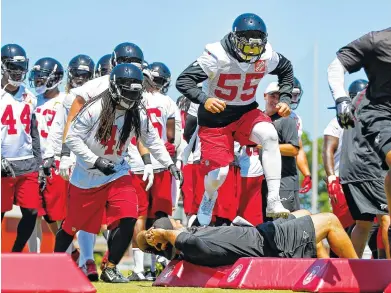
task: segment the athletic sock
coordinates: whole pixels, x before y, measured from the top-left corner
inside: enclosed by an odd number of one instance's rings
[[[133,271],[136,273],[140,273],[144,271],[144,255],[143,251],[142,251],[138,248],[132,248],[134,263],[134,267]]]
[[[80,250],[79,266],[81,267],[85,264],[87,260],[94,260],[93,252],[96,236],[95,234],[90,233],[83,231],[79,231],[78,236],[78,242]]]
[[[156,270],[156,256],[152,254],[151,255],[151,272],[155,272]]]

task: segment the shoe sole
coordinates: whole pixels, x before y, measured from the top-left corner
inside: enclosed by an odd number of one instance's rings
[[[284,218],[284,219],[288,218],[288,217],[290,214],[290,212],[286,213],[286,212],[282,213],[266,213],[266,217],[275,218]]]

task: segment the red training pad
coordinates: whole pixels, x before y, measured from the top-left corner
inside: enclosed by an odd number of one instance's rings
[[[384,291],[384,293],[391,293],[391,282]]]
[[[367,293],[374,292],[383,292],[387,285],[391,283],[391,260],[374,260],[352,259],[319,259],[306,271],[293,288],[294,291],[323,292],[363,292]]]
[[[272,258],[260,258],[241,258],[233,265],[231,271],[226,274],[219,283],[219,288],[231,288],[254,289],[291,290],[297,281],[302,275],[317,259],[294,259]]]
[[[218,267],[214,268],[202,266],[195,265],[185,261],[171,261],[169,264],[157,278],[153,285],[154,286],[179,287],[192,287],[213,288],[217,288],[220,281],[230,269],[231,266]]]
[[[23,293],[32,292],[36,293],[40,292],[51,293],[76,292],[91,293],[95,293],[96,289],[73,261],[69,255],[56,253],[45,254],[7,253],[1,255],[2,264],[1,277],[1,293],[14,293],[19,292]],[[21,276],[21,272],[25,272]]]

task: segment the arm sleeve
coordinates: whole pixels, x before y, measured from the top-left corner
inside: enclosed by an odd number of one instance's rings
[[[141,123],[141,135],[140,139],[144,146],[147,147],[150,152],[157,161],[158,161],[166,168],[173,164],[173,162],[163,143],[158,134],[154,129],[152,124],[146,115],[140,113]],[[147,123],[149,124],[147,128]]]
[[[87,108],[83,113],[79,113],[77,117],[72,121],[71,125],[66,137],[65,143],[73,153],[87,163],[94,165],[98,157],[98,156],[93,153],[85,143],[87,139],[91,134],[91,130],[94,124],[91,118],[92,115],[89,115],[89,111]]]
[[[350,73],[356,72],[360,70],[364,65],[371,53],[374,47],[373,36],[373,32],[370,32],[340,49],[337,53],[337,57],[340,61],[344,68]]]
[[[280,101],[289,105],[292,97],[293,83],[294,76],[293,72],[293,68],[291,62],[281,54],[274,52],[272,56],[268,63],[268,70],[270,74],[279,76],[278,77],[279,88],[280,94]]]
[[[296,147],[296,148],[300,148],[299,139],[297,128],[297,124],[296,124],[295,120],[289,117],[290,118],[285,118],[285,122],[281,129],[283,140],[281,143],[290,144]]]
[[[197,117],[188,114],[186,120],[184,131],[184,139],[188,144],[192,136],[196,129],[197,125]]]
[[[346,70],[338,58],[335,58],[328,68],[328,78],[329,86],[333,96],[334,100],[336,100],[341,97],[345,97],[349,95],[345,92],[344,85],[345,81],[344,80],[344,76],[346,72]]]
[[[42,163],[42,159],[40,147],[40,141],[39,132],[37,127],[37,123],[35,114],[32,114],[31,125],[30,133],[32,140],[32,148],[33,154],[37,162],[37,163],[39,167]]]

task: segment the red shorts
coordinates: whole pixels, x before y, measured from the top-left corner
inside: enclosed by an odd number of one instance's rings
[[[271,119],[259,109],[254,109],[244,115],[238,120],[224,127],[216,128],[200,127],[198,135],[199,135],[201,144],[201,163],[203,167],[208,172],[227,165],[234,161],[234,141],[238,142],[242,145],[253,145],[254,143],[249,140],[250,135],[255,124],[262,122],[271,122]]]
[[[262,182],[265,176],[260,176],[258,177],[241,177],[241,193],[239,197],[239,204],[238,215],[242,217],[248,221],[255,226],[263,223],[262,202],[262,193],[261,195]]]
[[[194,198],[194,187],[193,183],[196,182],[193,177],[193,166],[197,166],[193,164],[188,164],[184,166],[182,171],[183,171],[184,182],[182,188],[183,199],[184,209],[186,215],[191,214],[192,203]],[[200,182],[197,184],[201,184]]]
[[[170,171],[167,170],[154,174],[154,182],[151,188],[148,192],[144,190],[149,180],[144,181],[142,180],[143,174],[132,174],[131,176],[132,184],[136,191],[138,199],[138,204],[139,216],[148,216],[148,218],[155,218],[155,213],[159,211],[163,212],[169,215],[173,214],[172,213],[171,180],[171,176]]]
[[[222,185],[218,190],[218,195],[216,203],[214,208],[213,215],[222,218],[229,219],[231,222],[237,215],[238,208],[240,191],[238,188],[238,176],[241,176],[238,168],[233,165],[229,166],[229,171],[225,181]]]
[[[191,208],[191,214],[197,214],[205,189],[204,186],[204,178],[206,174],[205,173],[201,167],[201,164],[193,164],[192,170],[193,180],[193,198]]]
[[[111,230],[118,220],[125,218],[137,218],[138,214],[137,205],[137,197],[135,189],[132,185],[130,176],[123,176],[111,182],[96,188],[85,189],[81,189],[71,184],[69,188],[68,212],[63,224],[63,228],[66,233],[74,235],[79,229],[91,233],[98,234],[101,226],[104,213],[106,211],[107,224]]]
[[[338,218],[344,228],[345,228],[349,227],[355,223],[355,222],[351,215],[345,196],[341,193],[340,192],[340,196],[337,197],[337,203],[334,202],[336,201],[331,200],[331,204],[333,212]]]
[[[52,178],[47,177],[47,184],[45,189],[42,195],[42,206],[38,212],[38,216],[47,215],[51,221],[59,221],[64,219],[66,215],[67,195],[68,193],[69,181],[65,181],[62,177],[54,172],[52,172]],[[59,161],[56,161],[57,169],[59,165]]]
[[[26,174],[20,175],[15,178],[9,177],[1,177],[1,212],[3,213],[12,210],[13,204],[24,208],[35,209],[39,209],[41,205],[41,198],[39,192],[38,176],[38,172],[34,172]]]

